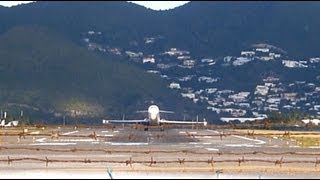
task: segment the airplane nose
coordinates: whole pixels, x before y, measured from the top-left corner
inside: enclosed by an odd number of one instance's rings
[[[153,113],[151,113],[151,119],[156,119],[157,114]]]

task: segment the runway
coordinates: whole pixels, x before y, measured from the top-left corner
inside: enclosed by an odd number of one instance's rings
[[[320,174],[320,169],[317,165],[317,160],[320,156],[318,147],[309,148],[298,146],[295,142],[273,137],[241,135],[232,129],[178,128],[167,128],[162,131],[158,129],[152,129],[146,131],[128,126],[114,128],[98,127],[85,127],[81,128],[69,127],[55,127],[43,129],[35,128],[29,128],[25,138],[11,135],[15,132],[20,132],[24,129],[2,129],[3,134],[0,138],[0,178],[32,178],[40,174],[59,178],[71,173],[72,177],[95,178],[111,178],[108,174],[108,168],[112,169],[112,176],[117,177],[130,178],[135,177],[144,178],[180,178],[184,175],[189,174],[185,178],[259,178],[263,177],[267,178],[318,178]],[[84,172],[91,172],[86,175],[80,175]],[[59,134],[56,136],[48,136],[48,134]],[[136,173],[140,174],[132,176]]]

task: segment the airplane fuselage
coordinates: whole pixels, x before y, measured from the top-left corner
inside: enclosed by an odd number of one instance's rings
[[[149,121],[150,125],[160,125],[160,112],[159,107],[155,105],[151,105],[150,107],[149,105],[148,112],[148,117],[150,121],[150,123]]]

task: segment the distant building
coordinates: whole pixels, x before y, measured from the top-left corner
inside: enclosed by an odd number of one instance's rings
[[[317,125],[319,125],[320,121],[319,119],[303,119],[302,122],[304,122],[306,124],[311,123]]]
[[[267,53],[269,52],[269,49],[267,48],[256,48],[256,51]]]
[[[255,55],[255,52],[253,51],[242,51],[241,54],[243,56],[249,56],[250,57]]]
[[[143,63],[155,63],[155,58],[151,56],[147,56],[149,57],[144,57],[143,59]]]
[[[181,84],[177,83],[172,82],[171,84],[170,82],[169,88],[174,89],[181,89],[180,85]]]
[[[258,94],[264,96],[268,94],[269,88],[269,87],[261,85],[257,85],[256,88],[255,93],[253,94]]]

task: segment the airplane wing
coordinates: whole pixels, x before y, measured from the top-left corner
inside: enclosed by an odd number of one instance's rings
[[[187,121],[173,120],[168,120],[162,119],[161,118],[160,123],[175,124],[203,124],[205,127],[207,124],[207,122],[205,121],[198,121],[200,122],[192,121]]]
[[[148,111],[146,110],[139,110],[141,111],[136,111],[136,113],[148,113]]]
[[[175,113],[173,111],[169,111],[161,110],[158,112],[165,113]]]
[[[135,119],[128,120],[130,119],[122,120],[107,120],[103,119],[102,122],[103,124],[114,123],[144,123],[149,122],[149,119],[136,119],[134,120]]]

